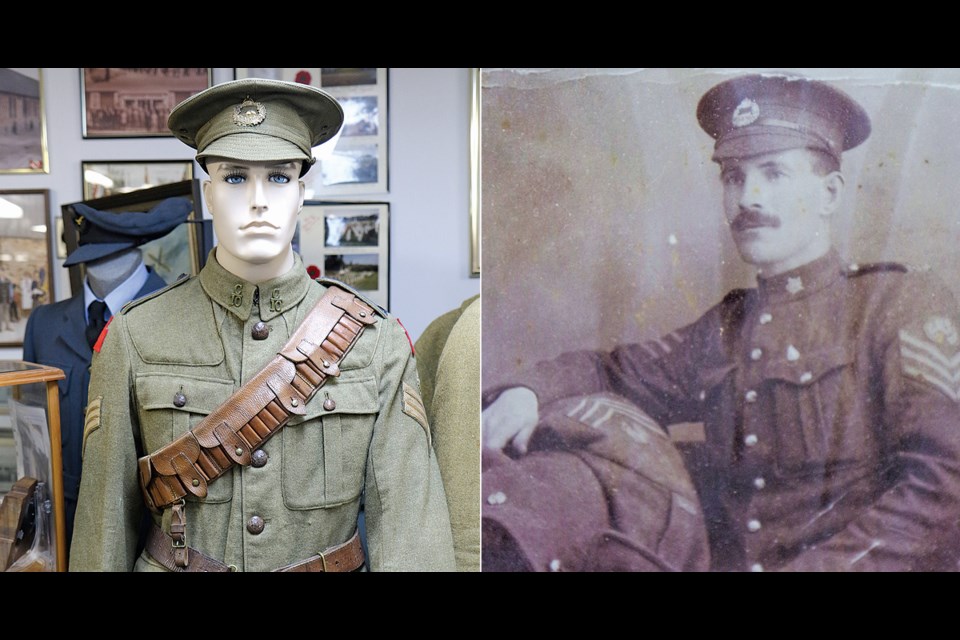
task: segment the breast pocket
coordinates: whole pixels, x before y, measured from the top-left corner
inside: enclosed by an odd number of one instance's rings
[[[776,460],[779,472],[787,476],[818,474],[869,464],[877,458],[872,433],[865,421],[864,394],[858,391],[861,387],[852,354],[841,347],[804,355],[793,361],[783,360],[769,362],[765,372],[766,383],[770,385],[774,403],[773,419],[777,442]]]
[[[227,400],[234,391],[234,382],[229,380],[161,373],[139,374],[135,382],[139,409],[141,435],[146,452],[152,452],[167,444],[180,435],[194,427],[207,415]],[[210,503],[219,503],[231,501],[233,490],[230,472],[209,483],[207,496],[201,500],[189,494],[186,500]]]
[[[308,404],[305,416],[292,418],[279,434],[282,444],[282,492],[285,506],[296,511],[336,506],[356,500],[363,491],[367,456],[379,407],[376,380],[370,377],[347,379],[331,379]],[[323,408],[326,400],[329,409]]]

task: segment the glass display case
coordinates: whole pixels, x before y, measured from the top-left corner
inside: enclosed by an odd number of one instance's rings
[[[58,381],[66,378],[62,370],[56,368],[18,361],[0,361],[0,515],[0,571],[65,571],[67,567],[61,457],[61,444]]]

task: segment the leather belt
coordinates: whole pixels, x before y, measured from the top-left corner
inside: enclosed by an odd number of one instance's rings
[[[322,552],[309,558],[272,570],[276,572],[349,572],[361,568],[365,561],[358,530],[348,541],[328,548]],[[154,522],[147,536],[146,549],[150,556],[167,569],[176,572],[229,572],[236,571],[235,567],[225,564],[206,555],[195,549],[188,547],[190,561],[188,566],[178,566],[175,559],[174,539],[162,531]]]
[[[207,494],[207,485],[236,465],[250,465],[252,452],[287,423],[292,415],[305,415],[305,407],[330,376],[340,376],[339,364],[356,342],[366,326],[375,322],[373,309],[351,293],[331,285],[279,353],[264,368],[193,428],[167,445],[138,460],[141,489],[146,505],[155,512],[179,502],[190,494],[203,499]]]

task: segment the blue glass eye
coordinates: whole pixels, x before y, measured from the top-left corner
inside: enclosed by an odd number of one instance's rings
[[[269,176],[270,181],[280,184],[288,184],[291,180],[289,176],[285,174],[281,173],[274,173]]]
[[[242,174],[236,173],[232,173],[224,177],[224,181],[229,184],[239,184],[243,182],[246,178]]]

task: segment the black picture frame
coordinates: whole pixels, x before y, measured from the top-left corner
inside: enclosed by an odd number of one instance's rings
[[[182,274],[196,275],[202,268],[213,245],[212,221],[202,219],[200,180],[194,179],[81,202],[100,211],[126,212],[133,211],[148,211],[162,200],[174,197],[187,197],[195,206],[185,222],[166,236],[141,246],[145,264],[154,268],[158,275],[170,284]],[[74,207],[77,203],[70,203],[60,206],[68,257],[78,246],[78,230],[75,221],[76,214]],[[72,295],[82,292],[85,269],[83,264],[69,266],[70,285]],[[175,262],[168,264],[162,261],[163,248],[169,248],[172,243],[175,251],[182,252],[182,246],[186,243],[186,251],[179,254]],[[189,261],[189,272],[176,267],[185,266]],[[156,256],[151,251],[156,248],[161,254]]]

